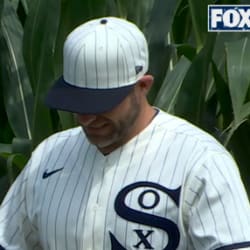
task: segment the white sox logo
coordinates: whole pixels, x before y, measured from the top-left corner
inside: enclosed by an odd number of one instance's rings
[[[126,196],[135,189],[143,187],[148,189],[141,192],[138,198],[138,203],[142,208],[147,209],[153,209],[159,204],[160,198],[158,191],[164,192],[167,195],[172,199],[177,207],[179,207],[179,202],[181,187],[173,190],[167,188],[156,183],[148,182],[138,182],[127,186],[122,189],[118,194],[115,200],[115,210],[118,215],[126,220],[160,229],[166,232],[168,236],[168,244],[161,250],[174,250],[178,247],[180,239],[180,233],[176,224],[172,221],[166,218],[151,214],[138,211],[127,206],[125,203]],[[133,246],[136,250],[144,246],[144,249],[155,249],[153,245],[148,240],[149,236],[153,234],[155,230],[148,230],[145,234],[145,231],[138,229],[133,230],[137,235],[140,240],[135,244]],[[120,243],[110,231],[110,235],[112,250],[126,250]],[[149,205],[144,203],[144,197],[148,194],[153,195],[154,199],[153,203]]]

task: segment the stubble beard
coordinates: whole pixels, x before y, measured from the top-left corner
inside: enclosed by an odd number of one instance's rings
[[[130,107],[127,111],[127,114],[122,117],[122,119],[121,119],[116,122],[114,122],[111,120],[108,121],[110,127],[110,131],[105,135],[96,137],[89,135],[86,130],[85,133],[90,143],[94,144],[98,148],[102,151],[109,148],[114,149],[122,145],[127,142],[130,138],[130,135],[132,131],[140,112],[140,106],[134,94],[131,95]]]

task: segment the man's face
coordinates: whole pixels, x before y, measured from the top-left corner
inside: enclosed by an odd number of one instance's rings
[[[140,103],[136,95],[135,90],[133,90],[119,105],[109,112],[97,115],[85,115],[77,114],[77,121],[82,127],[87,137],[90,142],[98,147],[101,151],[105,151],[105,148],[115,148],[120,146],[127,141],[130,137],[131,131],[141,110]]]

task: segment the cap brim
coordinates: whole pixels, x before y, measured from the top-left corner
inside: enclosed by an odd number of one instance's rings
[[[71,85],[64,81],[63,77],[60,77],[55,83],[53,87],[49,91],[46,97],[45,101],[46,105],[53,109],[57,109],[74,113],[87,114],[98,114],[110,111],[116,106],[121,103],[124,98],[130,93],[134,85],[134,84],[127,86],[118,88],[104,89],[98,89],[82,88]]]

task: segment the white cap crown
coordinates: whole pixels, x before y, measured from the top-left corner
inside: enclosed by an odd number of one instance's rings
[[[77,87],[96,89],[105,89],[123,87],[136,83],[148,70],[148,48],[146,40],[142,32],[132,23],[120,18],[112,17],[106,17],[99,19],[95,19],[81,25],[71,32],[67,38],[64,45],[64,68],[63,77],[66,82]]]

